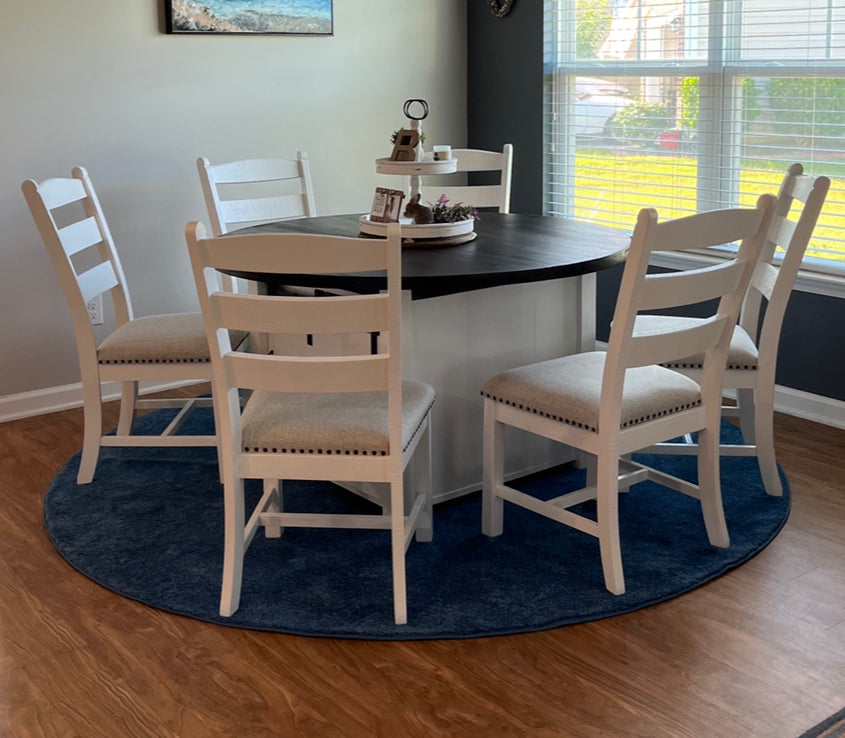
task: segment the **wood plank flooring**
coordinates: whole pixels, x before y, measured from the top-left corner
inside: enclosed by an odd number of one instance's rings
[[[0,737],[9,738],[142,736],[192,738],[211,736],[360,737],[552,737],[791,738],[845,705],[845,432],[785,416],[777,416],[778,453],[792,488],[793,510],[786,528],[771,545],[746,565],[691,593],[630,615],[534,634],[458,641],[368,642],[294,637],[219,627],[164,613],[115,595],[77,573],[51,547],[41,521],[42,498],[53,475],[81,445],[81,411],[75,410],[0,424]]]

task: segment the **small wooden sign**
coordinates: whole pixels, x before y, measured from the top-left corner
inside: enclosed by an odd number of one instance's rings
[[[370,214],[370,220],[374,222],[398,222],[402,207],[402,202],[405,196],[403,191],[390,189],[381,187],[376,187],[375,194]]]
[[[416,148],[419,143],[420,139],[419,131],[414,129],[400,129],[396,135],[393,151],[390,158],[393,161],[416,161]]]

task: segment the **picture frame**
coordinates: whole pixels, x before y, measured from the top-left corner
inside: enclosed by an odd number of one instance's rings
[[[401,190],[397,190],[380,187],[376,187],[373,202],[370,214],[370,221],[375,222],[398,222],[405,193]]]
[[[295,3],[287,0],[164,0],[165,6],[166,30],[168,34],[216,35],[223,34],[254,35],[304,35],[333,36],[333,0],[299,0]]]

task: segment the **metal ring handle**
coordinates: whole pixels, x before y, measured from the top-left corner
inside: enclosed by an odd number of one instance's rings
[[[420,99],[409,99],[404,102],[403,113],[408,119],[415,120],[421,120],[426,118],[429,113],[429,107],[427,101]],[[422,115],[418,116],[411,115],[410,110],[412,104],[417,103],[421,104],[423,111]]]

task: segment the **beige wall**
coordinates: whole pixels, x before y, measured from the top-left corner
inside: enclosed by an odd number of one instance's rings
[[[427,98],[432,112],[423,125],[431,143],[463,144],[466,137],[466,4],[460,0],[335,0],[334,37],[169,36],[161,32],[160,0],[31,0],[6,7],[0,33],[0,312],[0,399],[79,381],[71,324],[50,264],[19,190],[22,180],[67,175],[75,164],[87,167],[99,194],[127,275],[137,315],[197,309],[183,237],[185,222],[206,216],[193,162],[201,154],[215,161],[270,155],[293,157],[299,148],[309,153],[319,213],[367,212],[376,184],[391,184],[375,174],[373,159],[390,153],[389,134],[404,123],[402,104],[409,96]]]

